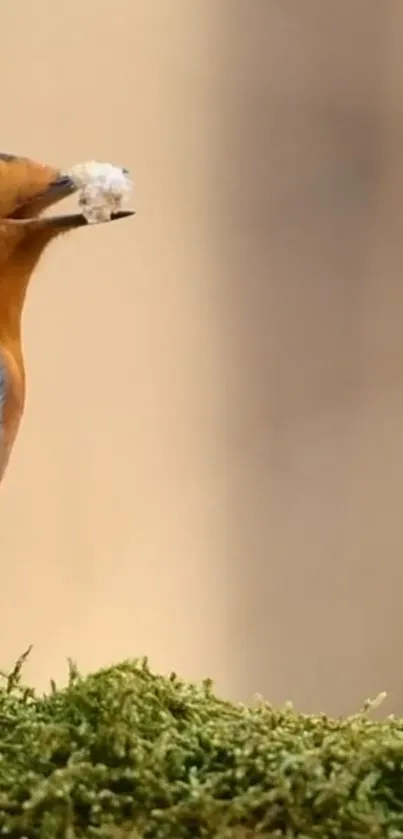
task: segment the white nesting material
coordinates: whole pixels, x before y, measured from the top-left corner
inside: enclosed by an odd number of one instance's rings
[[[128,171],[109,163],[101,163],[93,161],[75,165],[67,173],[76,185],[79,193],[79,203],[81,211],[90,224],[109,221],[112,215],[120,210],[132,189],[132,184]]]

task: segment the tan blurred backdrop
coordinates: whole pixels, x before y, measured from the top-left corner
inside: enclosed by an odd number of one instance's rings
[[[245,698],[258,690],[277,703],[292,698],[302,709],[356,710],[366,696],[389,690],[388,710],[403,710],[401,662],[403,568],[403,219],[403,76],[400,56],[403,33],[403,8],[400,0],[280,0],[79,0],[59,4],[38,0],[32,4],[10,4],[1,12],[1,149],[63,166],[85,159],[111,160],[132,168],[137,217],[119,224],[82,231],[49,251],[31,289],[24,320],[29,392],[25,420],[1,494],[0,652],[5,667],[31,642],[35,645],[26,674],[41,686],[66,674],[65,656],[75,657],[84,670],[147,652],[154,667],[192,677],[213,676],[225,694]]]

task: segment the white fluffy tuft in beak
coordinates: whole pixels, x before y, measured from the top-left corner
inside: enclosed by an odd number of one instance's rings
[[[121,209],[133,187],[129,174],[126,170],[109,163],[101,163],[92,161],[75,165],[66,173],[76,185],[79,195],[79,206],[88,223],[95,224],[109,221],[112,215]]]

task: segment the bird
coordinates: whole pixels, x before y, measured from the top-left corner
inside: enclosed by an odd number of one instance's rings
[[[62,215],[42,215],[45,211],[77,191],[77,183],[72,177],[56,167],[43,164],[22,156],[0,152],[0,485],[3,481],[24,412],[26,391],[26,376],[22,340],[22,317],[28,286],[42,255],[49,244],[60,236],[88,225],[87,217],[82,213]],[[110,221],[122,219],[135,214],[130,210],[120,210],[110,215]]]

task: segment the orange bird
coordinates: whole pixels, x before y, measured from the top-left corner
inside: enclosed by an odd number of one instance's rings
[[[77,190],[77,186],[70,177],[54,167],[40,164],[26,158],[0,153],[0,483],[4,475],[22,418],[25,400],[25,371],[21,340],[21,320],[28,285],[37,263],[48,244],[58,236],[88,224],[84,214],[42,216],[42,212]],[[111,221],[133,215],[132,211],[119,211],[111,216]]]

